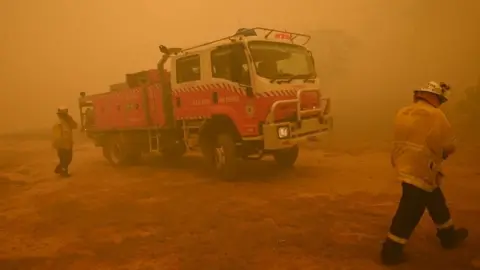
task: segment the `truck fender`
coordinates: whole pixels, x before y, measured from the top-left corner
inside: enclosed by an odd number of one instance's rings
[[[240,122],[241,117],[239,116],[239,112],[233,109],[232,107],[220,105],[216,105],[218,106],[215,106],[210,109],[210,113],[212,117],[211,119],[213,119],[216,117],[226,117],[230,119],[230,123],[234,126],[237,133],[239,134],[240,128],[238,125]]]
[[[229,115],[225,114],[213,114],[210,119],[207,120],[200,128],[200,135],[199,140],[200,144],[206,140],[210,140],[214,139],[216,134],[223,132],[228,132],[233,135],[235,139],[240,139],[241,137],[237,127],[233,119]]]

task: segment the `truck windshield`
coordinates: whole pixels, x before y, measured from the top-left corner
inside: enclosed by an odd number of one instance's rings
[[[291,80],[294,79],[308,79],[315,78],[316,74],[313,59],[309,51],[305,48],[301,46],[293,44],[275,42],[261,41],[251,41],[249,44],[249,49],[253,59],[256,68],[256,72],[258,76],[269,79],[273,81],[283,79]]]

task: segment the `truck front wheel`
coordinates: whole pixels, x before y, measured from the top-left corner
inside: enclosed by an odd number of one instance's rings
[[[282,167],[292,167],[295,163],[298,157],[299,152],[299,148],[298,145],[297,145],[290,148],[278,150],[275,152],[273,154],[276,163]]]
[[[226,133],[222,133],[217,136],[217,140],[213,150],[213,159],[215,168],[217,172],[221,178],[227,180],[231,180],[235,178],[237,174],[238,161],[237,157],[236,144],[233,138],[230,134]]]

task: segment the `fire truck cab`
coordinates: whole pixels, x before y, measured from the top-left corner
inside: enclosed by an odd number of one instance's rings
[[[189,150],[200,149],[207,162],[222,178],[231,179],[237,176],[238,159],[260,159],[266,155],[272,155],[279,166],[293,166],[298,156],[299,150],[298,143],[324,134],[332,128],[332,117],[330,113],[330,100],[323,97],[311,52],[304,45],[311,39],[308,35],[258,27],[250,29],[239,29],[234,35],[189,48],[177,48],[159,47],[163,55],[155,70],[142,73],[143,81],[126,78],[129,89],[121,88],[107,93],[88,96],[83,92],[79,100],[82,122],[90,124],[82,126],[99,147],[103,148],[104,156],[117,166],[130,158],[136,158],[143,152],[160,152],[169,157],[179,157]],[[134,111],[142,111],[135,117],[130,113],[122,113],[124,106]],[[105,114],[106,106],[118,108],[110,112],[110,117]],[[296,42],[303,39],[303,43]]]

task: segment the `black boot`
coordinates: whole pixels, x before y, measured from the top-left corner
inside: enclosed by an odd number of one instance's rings
[[[66,178],[71,176],[68,170],[69,169],[63,169],[61,173],[60,172],[60,176]]]
[[[61,174],[63,170],[62,169],[60,165],[57,165],[54,171],[55,174]]]
[[[406,261],[406,258],[403,252],[403,249],[404,245],[398,243],[391,240],[387,238],[383,244],[381,254],[381,260],[384,265],[397,265],[402,263]]]
[[[442,247],[446,249],[453,249],[459,246],[468,236],[468,230],[464,228],[460,228],[456,229],[452,226],[447,228],[438,230],[436,235],[440,240]]]

